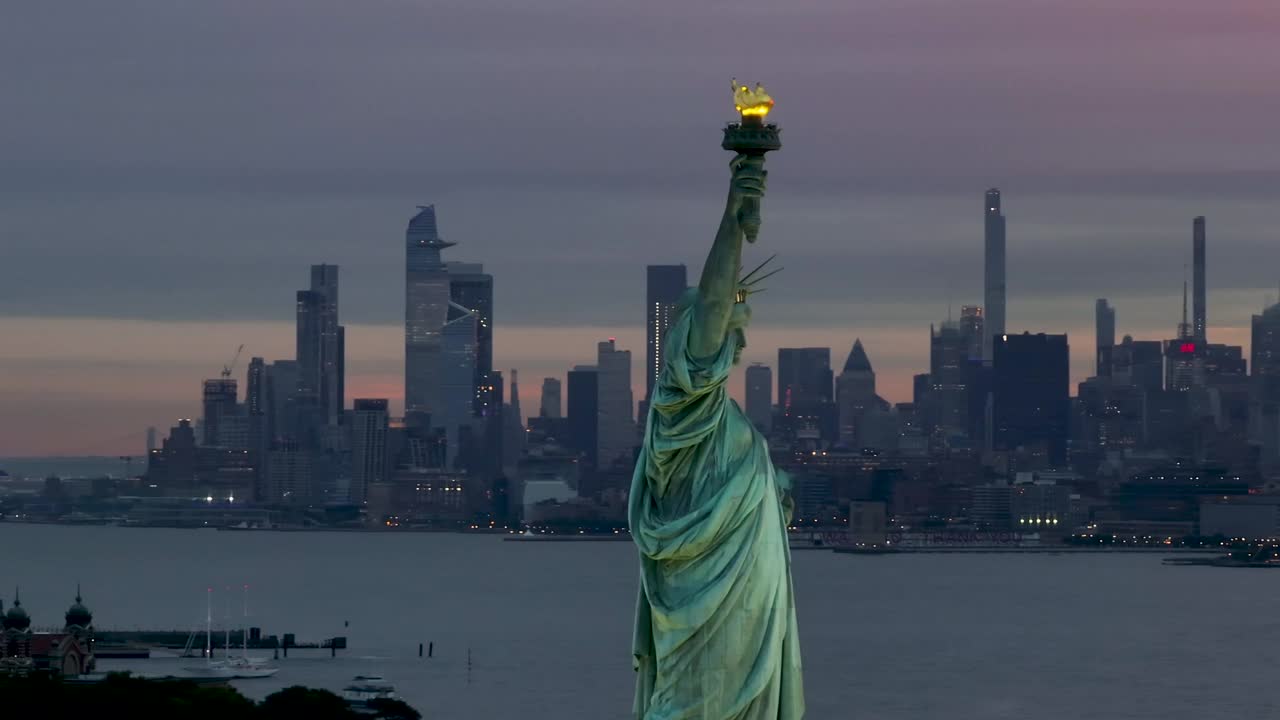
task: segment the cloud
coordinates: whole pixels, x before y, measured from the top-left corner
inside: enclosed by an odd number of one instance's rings
[[[452,259],[483,262],[495,276],[498,364],[567,367],[595,329],[639,326],[645,263],[685,262],[697,271],[724,199],[726,154],[718,147],[730,76],[764,80],[776,95],[785,148],[772,156],[761,252],[778,251],[788,270],[772,281],[755,317],[762,353],[802,335],[839,349],[853,333],[886,338],[868,349],[890,385],[925,367],[924,327],[981,295],[981,193],[1001,186],[1009,219],[1009,326],[1089,335],[1095,296],[1114,300],[1122,332],[1158,338],[1176,325],[1191,216],[1210,218],[1210,320],[1241,328],[1272,286],[1280,149],[1272,139],[1280,9],[1256,0],[1090,0],[1066,4],[1000,0],[732,1],[635,3],[557,0],[518,6],[496,0],[414,0],[182,3],[130,0],[105,4],[82,1],[8,7],[0,50],[0,94],[7,99],[0,130],[0,314],[32,337],[97,323],[83,341],[57,345],[35,360],[6,340],[0,360],[31,394],[0,397],[0,428],[22,427],[29,412],[47,413],[50,434],[70,409],[103,425],[119,416],[156,425],[192,400],[199,381],[246,336],[283,358],[291,347],[293,299],[313,262],[341,265],[343,321],[370,331],[369,388],[394,389],[403,306],[403,230],[417,203],[436,202]],[[117,382],[138,392],[106,402],[96,388]],[[545,347],[539,341],[554,329],[583,339]],[[119,347],[112,358],[88,347]]]

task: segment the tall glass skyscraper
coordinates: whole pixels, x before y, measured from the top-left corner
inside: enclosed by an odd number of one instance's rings
[[[410,222],[406,234],[405,415],[430,415],[432,427],[445,428],[450,458],[457,458],[462,428],[470,425],[473,435],[483,432],[485,425],[474,418],[501,416],[501,397],[492,368],[493,310],[493,279],[479,263],[443,262],[441,251],[456,244],[440,238],[434,206],[423,206]]]
[[[338,265],[319,264],[311,266],[310,289],[297,292],[296,323],[296,356],[298,367],[297,401],[304,424],[336,426],[340,423],[344,406],[345,338],[344,328],[338,323]]]
[[[437,392],[438,402],[432,410],[432,426],[445,429],[450,461],[458,457],[462,427],[470,426],[473,432],[481,432],[474,409],[477,354],[478,314],[451,302],[448,309],[448,320],[443,329]]]
[[[476,364],[473,382],[474,396],[474,411],[477,416],[488,417],[498,413],[500,403],[488,389],[492,384],[489,377],[493,370],[493,276],[484,272],[482,263],[447,262],[446,266],[450,285],[450,298],[452,302],[476,314]]]
[[[444,326],[448,320],[451,292],[447,268],[441,257],[441,250],[455,245],[439,237],[434,206],[425,206],[410,220],[406,233],[405,373],[405,415],[416,413],[437,413],[441,411],[441,359]]]
[[[646,405],[651,395],[662,366],[666,335],[673,321],[676,305],[687,288],[687,273],[685,265],[648,265],[647,270],[646,315],[646,387],[644,401]]]

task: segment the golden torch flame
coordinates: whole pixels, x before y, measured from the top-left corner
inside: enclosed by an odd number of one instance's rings
[[[774,105],[774,101],[767,93],[762,84],[758,83],[753,91],[747,85],[739,84],[735,78],[732,82],[735,109],[742,117],[757,116],[762,118],[766,116]]]

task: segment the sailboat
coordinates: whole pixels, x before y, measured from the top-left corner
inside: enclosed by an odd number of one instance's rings
[[[271,677],[278,672],[279,668],[266,666],[262,663],[244,656],[240,658],[231,658],[229,647],[229,626],[226,630],[225,647],[226,659],[219,661],[212,660],[212,588],[208,588],[207,601],[206,638],[205,654],[206,662],[204,666],[195,666],[184,668],[197,679],[205,680],[222,679],[254,679]],[[244,646],[247,652],[247,638]]]
[[[269,665],[270,658],[264,657],[249,657],[247,650],[248,624],[247,619],[247,592],[248,588],[246,584],[243,588],[242,633],[242,651],[240,656],[236,657],[231,656],[229,642],[229,616],[227,622],[224,660],[210,663],[215,667],[225,667],[240,673],[239,677],[248,678],[271,677],[280,669]]]

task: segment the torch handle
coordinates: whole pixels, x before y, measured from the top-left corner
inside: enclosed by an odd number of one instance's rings
[[[756,241],[761,224],[760,198],[750,197],[743,199],[739,212],[739,224],[744,234],[744,238],[752,244]]]

